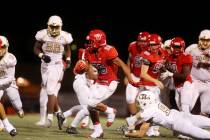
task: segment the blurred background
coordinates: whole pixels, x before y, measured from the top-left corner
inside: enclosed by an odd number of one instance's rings
[[[78,103],[72,87],[73,76],[72,69],[77,59],[77,50],[83,46],[86,35],[91,29],[98,28],[104,30],[107,35],[107,40],[108,44],[114,45],[119,52],[119,56],[125,63],[128,56],[127,49],[130,42],[135,40],[139,32],[144,31],[160,34],[164,41],[175,36],[180,36],[185,39],[187,46],[193,43],[197,43],[198,36],[201,30],[208,28],[210,28],[210,17],[208,5],[204,1],[185,3],[182,1],[170,1],[166,2],[154,1],[131,1],[133,0],[111,2],[106,0],[102,1],[89,1],[51,0],[45,0],[41,1],[37,0],[28,1],[14,1],[8,0],[1,3],[1,9],[0,16],[1,20],[0,25],[0,34],[6,36],[10,42],[9,51],[17,57],[18,62],[16,68],[16,78],[20,77],[20,92],[23,103],[23,106],[26,112],[39,112],[39,93],[41,80],[40,67],[40,60],[33,52],[33,46],[35,42],[35,35],[37,31],[47,27],[47,20],[52,15],[59,15],[63,21],[63,30],[71,33],[74,40],[72,48],[72,65],[71,69],[65,72],[64,78],[62,83],[62,87],[60,91],[60,100],[63,111]],[[125,87],[122,82],[123,76],[122,72],[120,70],[119,75],[121,82],[116,93],[107,102],[109,105],[125,109],[118,113],[119,117],[126,114],[125,92]]]

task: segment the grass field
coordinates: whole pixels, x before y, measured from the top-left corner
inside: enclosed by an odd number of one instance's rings
[[[39,127],[34,125],[38,120],[40,115],[36,114],[26,114],[26,116],[22,119],[19,118],[15,115],[8,116],[8,117],[13,124],[14,124],[17,129],[18,133],[18,135],[14,137],[11,137],[8,133],[4,132],[0,132],[0,140],[87,140],[86,136],[91,133],[91,129],[78,129],[80,133],[81,134],[75,135],[70,135],[66,133],[65,132],[65,128],[62,130],[58,130],[57,123],[57,119],[55,118],[53,123],[53,127],[51,128],[47,128]],[[116,128],[124,123],[124,119],[116,119],[113,125],[109,128],[108,129],[105,125],[105,117],[101,119],[104,130],[104,138],[102,139],[109,140],[125,140],[130,139],[126,137],[125,137],[120,133],[116,131]],[[153,138],[145,137],[144,140],[169,140],[167,139],[174,140],[178,138],[173,137],[172,132],[172,131],[161,128],[161,136],[159,137]],[[131,140],[135,140],[138,138],[130,138]],[[72,119],[68,120],[71,121],[71,120]]]

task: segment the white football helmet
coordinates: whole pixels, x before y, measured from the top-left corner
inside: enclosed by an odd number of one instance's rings
[[[210,30],[206,29],[202,31],[201,32],[200,34],[199,37],[198,47],[203,50],[210,48]]]
[[[204,30],[203,30],[200,32],[199,39],[210,39],[210,30],[206,29]]]
[[[172,39],[169,39],[165,41],[163,45],[163,48],[170,48],[171,40]]]
[[[144,109],[153,104],[157,102],[157,100],[154,94],[150,91],[143,91],[139,93],[136,99],[137,106],[141,109]]]
[[[0,36],[0,57],[3,57],[8,51],[9,43],[6,37],[4,36]]]
[[[62,26],[63,25],[62,20],[59,16],[55,15],[53,16],[51,16],[48,21],[47,26],[48,24],[48,31],[50,35],[54,37],[60,35],[61,30]]]

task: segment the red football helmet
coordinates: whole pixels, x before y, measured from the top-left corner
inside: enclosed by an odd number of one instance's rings
[[[89,43],[89,44],[88,46],[93,48],[96,49],[102,46],[106,45],[106,35],[102,30],[96,29],[95,30],[91,30],[86,38],[86,39]]]
[[[172,49],[172,53],[176,56],[177,56],[184,52],[185,46],[185,41],[180,37],[174,37],[171,41],[170,45]]]
[[[137,46],[141,47],[141,49],[145,50],[148,45],[147,42],[148,38],[150,34],[147,32],[141,32],[138,34],[137,41]]]
[[[149,46],[148,50],[152,52],[158,52],[160,47],[161,47],[162,43],[162,38],[157,34],[151,34],[150,36],[149,34],[148,42],[148,46]]]
[[[148,38],[150,34],[148,33],[150,32],[141,32],[138,34],[137,41],[147,41]]]

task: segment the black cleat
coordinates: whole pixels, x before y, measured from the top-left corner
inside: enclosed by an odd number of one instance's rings
[[[65,118],[62,113],[58,113],[57,116],[57,118],[59,130],[62,130],[62,127],[64,120],[65,122]]]
[[[12,129],[9,134],[13,137],[17,135],[17,131],[14,129]]]
[[[79,133],[76,129],[75,127],[69,127],[71,128],[67,128],[66,131],[68,134],[78,134]]]

